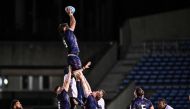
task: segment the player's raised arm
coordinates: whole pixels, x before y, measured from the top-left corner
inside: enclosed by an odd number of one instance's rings
[[[69,25],[71,30],[74,31],[76,24],[76,20],[73,14],[74,14],[75,10],[75,8],[71,6],[70,7],[66,7],[66,11],[70,18],[70,25]]]
[[[69,68],[67,76],[64,81],[63,84],[63,88],[64,88],[66,92],[68,92],[71,79],[71,65],[70,67],[69,65],[68,70]]]
[[[78,78],[80,79],[84,92],[85,97],[88,97],[92,92],[91,87],[90,87],[88,82],[87,81],[82,72],[78,72],[77,77]]]

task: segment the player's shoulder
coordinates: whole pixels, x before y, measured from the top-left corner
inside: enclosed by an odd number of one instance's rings
[[[68,31],[73,32],[74,30],[75,29],[69,28]]]
[[[144,97],[143,100],[150,101],[150,100]]]
[[[105,102],[103,98],[100,98],[100,100],[98,100],[98,103],[104,103]]]
[[[74,32],[74,30],[70,28],[68,28],[65,32],[65,34],[69,34]]]
[[[149,99],[145,98],[142,99],[147,103],[152,104],[152,103]]]
[[[94,101],[95,97],[94,99],[93,95],[89,94],[87,98],[89,101]]]
[[[172,109],[174,108],[169,105],[168,106],[167,104],[166,109]]]
[[[148,100],[148,99],[144,97],[143,100]]]

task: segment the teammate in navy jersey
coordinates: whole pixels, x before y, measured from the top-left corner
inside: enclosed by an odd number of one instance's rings
[[[59,32],[62,37],[63,41],[64,44],[67,49],[68,54],[68,58],[67,59],[68,65],[71,65],[72,69],[72,71],[78,71],[76,70],[81,71],[78,69],[85,69],[82,66],[82,65],[79,55],[80,50],[78,44],[77,39],[74,33],[75,28],[76,24],[76,20],[72,12],[72,9],[68,8],[66,8],[66,12],[69,16],[70,18],[70,22],[68,26],[68,23],[63,23],[59,24],[58,29]],[[83,94],[84,96],[81,85],[80,86],[80,82],[77,81],[78,97],[79,101],[81,102],[79,102],[82,106],[83,102],[82,100],[83,98]],[[72,107],[74,107],[73,105]]]
[[[54,91],[55,91],[55,92],[57,95],[58,105],[58,109],[70,109],[70,102],[68,101],[70,101],[68,93],[70,83],[71,79],[71,69],[69,65],[69,67],[68,74],[66,75],[68,75],[66,79],[65,77],[65,79],[62,86],[57,86]]]
[[[103,96],[105,92],[105,91],[101,89],[96,91],[92,91],[90,86],[88,82],[82,72],[77,72],[77,74],[76,74],[78,79],[80,79],[83,89],[86,100],[85,109],[95,109],[100,108],[98,104],[98,100],[100,100]]]
[[[80,59],[78,55],[79,55],[80,50],[78,44],[77,39],[74,33],[75,28],[76,24],[76,21],[74,16],[71,10],[71,9],[68,8],[66,11],[70,18],[70,22],[69,26],[68,23],[63,23],[59,24],[58,29],[59,32],[62,37],[63,41],[64,44],[67,49],[68,55],[68,64],[71,65],[72,69],[72,71],[77,70],[82,68],[81,60]]]
[[[130,106],[130,109],[154,109],[154,107],[151,101],[144,97],[144,91],[139,87],[135,89],[134,94],[135,98],[132,102]]]
[[[80,80],[75,77],[76,76],[71,76],[71,80],[70,85],[68,92],[68,94],[70,98],[71,109],[76,109],[76,105],[84,106],[83,105],[85,104],[80,102],[82,101],[78,101],[80,100],[76,98],[78,98],[78,94],[80,88],[82,89],[82,86],[77,86],[80,85],[81,85]],[[86,65],[84,65],[82,70],[88,69],[91,64],[90,60]],[[68,74],[67,75],[68,71],[66,70],[65,69],[64,81],[66,79]],[[80,93],[84,94],[82,92],[83,90],[80,90],[81,92]],[[77,72],[77,70],[74,71]]]

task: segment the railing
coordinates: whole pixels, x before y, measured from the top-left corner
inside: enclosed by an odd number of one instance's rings
[[[155,40],[152,40],[143,42],[142,47],[143,45],[144,53],[145,54],[178,54],[182,53],[189,54],[190,52],[190,41],[188,38],[187,40],[183,39],[184,40],[157,40],[159,41]]]

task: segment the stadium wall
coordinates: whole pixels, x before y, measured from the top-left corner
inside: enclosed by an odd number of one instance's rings
[[[131,42],[134,43],[143,42],[141,41],[152,39],[156,40],[157,39],[168,39],[185,38],[189,38],[190,36],[190,30],[189,32],[190,24],[190,9],[180,9],[182,10],[178,10],[167,12],[156,14],[145,16],[134,18],[133,18],[126,20],[126,22],[130,22],[124,25],[124,28],[126,27],[130,27],[130,32]],[[124,29],[123,28],[123,32],[128,32],[129,29]],[[126,37],[129,37],[127,34]]]

